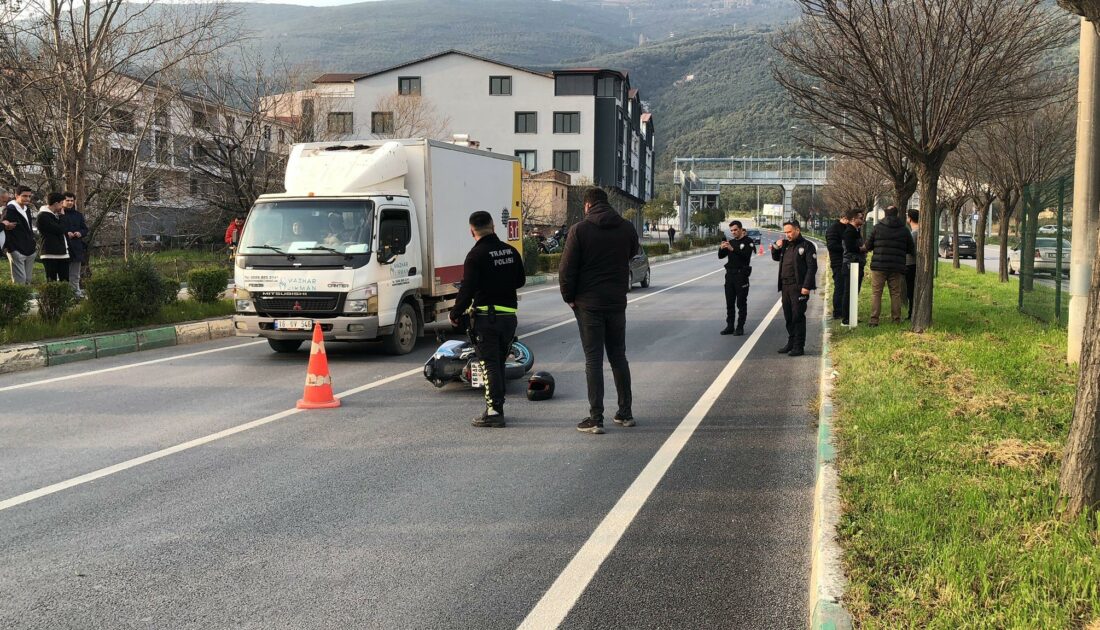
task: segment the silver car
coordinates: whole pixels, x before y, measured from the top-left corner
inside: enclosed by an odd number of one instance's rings
[[[639,243],[639,254],[632,258],[629,265],[630,271],[628,290],[632,289],[635,284],[639,284],[643,288],[647,288],[650,286],[651,272],[649,260],[643,246]]]
[[[1035,273],[1044,273],[1054,275],[1057,265],[1057,250],[1058,240],[1054,238],[1036,238],[1035,243],[1033,269]],[[1009,253],[1008,266],[1010,274],[1017,274],[1021,268],[1021,253],[1020,246],[1016,245]],[[1070,259],[1071,245],[1070,241],[1062,239],[1062,258],[1061,265],[1063,275],[1068,275],[1070,268]]]

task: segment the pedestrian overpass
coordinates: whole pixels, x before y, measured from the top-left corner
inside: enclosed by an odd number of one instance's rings
[[[793,191],[796,186],[818,187],[828,184],[828,171],[833,160],[827,157],[731,157],[727,158],[674,158],[674,183],[680,186],[679,222],[681,231],[689,228],[691,213],[709,207],[717,207],[720,187],[724,185],[750,186],[754,185],[781,186],[784,192],[783,203],[783,220],[791,217]]]

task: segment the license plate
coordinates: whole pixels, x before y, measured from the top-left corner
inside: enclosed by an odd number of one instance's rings
[[[471,362],[471,387],[481,387],[484,385],[482,372],[480,363],[476,362]]]
[[[308,319],[277,319],[274,323],[274,328],[277,330],[311,330],[313,326],[312,320]]]
[[[1049,259],[1055,259],[1057,258],[1057,254],[1055,253],[1048,253],[1044,256]]]

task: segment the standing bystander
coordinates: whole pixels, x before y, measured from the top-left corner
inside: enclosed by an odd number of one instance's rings
[[[850,307],[852,290],[858,295],[862,287],[866,257],[862,235],[862,228],[864,224],[864,216],[862,211],[856,209],[848,210],[848,225],[844,231],[842,237],[843,250],[842,259],[844,270],[843,324],[848,325],[850,320]],[[852,278],[851,263],[856,263],[858,267],[856,278]]]
[[[64,195],[62,223],[65,229],[68,240],[70,257],[68,275],[70,284],[76,296],[82,299],[81,277],[82,265],[87,261],[88,249],[86,240],[89,232],[83,213],[76,208],[75,195],[71,192],[65,192]]]
[[[32,274],[37,249],[32,225],[33,219],[31,212],[33,193],[29,187],[19,186],[16,190],[16,198],[8,203],[5,207],[3,215],[4,222],[3,226],[7,234],[5,249],[10,263],[12,281],[17,284],[31,285]]]
[[[64,197],[61,193],[53,192],[47,196],[47,203],[40,209],[37,219],[39,232],[42,236],[42,248],[40,256],[44,266],[47,281],[68,281],[69,261],[69,251],[68,240],[62,218],[63,212]]]
[[[832,309],[832,319],[843,319],[847,307],[843,304],[846,276],[844,272],[843,253],[843,236],[848,224],[847,211],[844,211],[838,220],[833,223],[826,231],[826,244],[829,257],[829,262],[833,280]]]
[[[914,246],[914,252],[906,256],[906,266],[905,279],[908,310],[908,319],[912,319],[913,302],[916,276],[916,251]],[[919,210],[913,209],[908,211],[907,215],[909,227],[914,244],[918,242],[919,230]]]
[[[677,230],[673,226],[669,226],[667,233],[669,241],[669,245],[670,249],[672,248]]]
[[[891,321],[898,324],[901,320],[902,286],[906,269],[906,258],[914,254],[914,245],[911,235],[899,216],[899,209],[895,206],[889,206],[884,211],[884,219],[875,225],[864,249],[874,252],[870,265],[872,277],[872,305],[869,326],[878,326],[884,285],[889,285],[891,301]]]

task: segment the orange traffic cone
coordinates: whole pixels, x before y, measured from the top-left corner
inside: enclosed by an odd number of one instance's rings
[[[761,243],[759,246],[759,250],[758,254],[759,256],[763,256],[765,252],[763,244]]]
[[[315,324],[309,363],[303,396],[297,403],[297,409],[307,409],[334,408],[341,405],[340,401],[334,398],[320,324]]]

